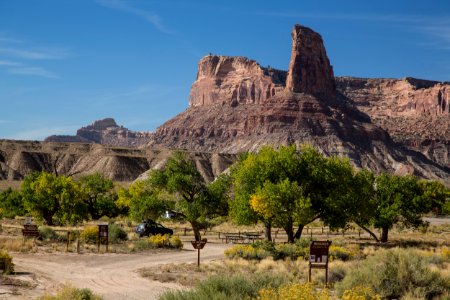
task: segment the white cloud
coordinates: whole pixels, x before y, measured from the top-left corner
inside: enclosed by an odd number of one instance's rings
[[[151,24],[159,31],[166,34],[173,34],[174,31],[166,27],[162,22],[162,20],[159,15],[149,11],[131,6],[128,2],[119,0],[97,0],[97,3],[105,7],[121,11],[132,14],[141,18],[145,20]]]
[[[40,67],[35,67],[26,66],[22,67],[18,67],[9,69],[7,71],[12,74],[23,75],[39,76],[40,77],[50,78],[54,79],[55,78],[59,78],[59,76],[52,72]]]
[[[23,66],[23,64],[18,62],[6,60],[0,60],[0,66],[5,66],[12,67]]]

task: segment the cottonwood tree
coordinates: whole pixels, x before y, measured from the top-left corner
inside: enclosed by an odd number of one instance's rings
[[[37,218],[44,219],[49,226],[54,224],[54,217],[61,223],[76,223],[86,218],[87,214],[86,206],[82,199],[80,192],[80,188],[77,183],[73,181],[71,177],[59,176],[49,173],[44,172],[40,173],[35,172],[25,177],[21,187],[21,191],[24,202],[24,207]]]
[[[201,175],[192,161],[188,160],[185,154],[181,152],[175,152],[173,156],[169,158],[165,167],[163,170],[155,170],[148,176],[152,186],[158,188],[163,189],[175,197],[175,208],[177,215],[184,219],[190,223],[197,241],[201,240],[200,225],[206,218],[227,214],[227,185],[229,181],[226,176],[220,177],[208,185],[204,181]]]
[[[19,191],[14,190],[11,188],[9,188],[4,191],[0,193],[0,217],[9,218],[13,218],[16,216],[21,216],[25,215],[25,211],[22,197]]]
[[[251,223],[257,220],[262,221],[265,225],[267,240],[271,239],[270,233],[272,224],[285,228],[289,242],[301,237],[302,231],[305,226],[316,219],[320,218],[332,226],[338,226],[345,223],[345,220],[341,221],[339,217],[346,215],[336,210],[346,205],[337,205],[345,200],[353,174],[353,169],[347,160],[335,157],[327,158],[311,147],[305,146],[298,151],[294,145],[287,147],[281,146],[278,150],[268,147],[264,147],[256,154],[249,154],[239,162],[232,172],[233,180],[234,198],[230,203],[232,217],[239,223]],[[298,225],[297,230],[294,234],[292,227],[294,223]]]
[[[117,199],[117,194],[114,189],[114,185],[113,181],[105,177],[99,173],[94,173],[96,174],[87,175],[80,177],[77,181],[80,186],[82,194],[82,198],[87,207],[88,213],[92,219],[96,220],[103,216],[113,217],[119,213],[115,202]]]

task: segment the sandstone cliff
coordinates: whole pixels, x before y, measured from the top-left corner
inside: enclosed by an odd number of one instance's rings
[[[93,143],[103,144],[109,146],[132,147],[138,147],[147,143],[151,140],[152,133],[148,132],[142,132],[132,131],[122,126],[117,125],[114,119],[110,118],[106,118],[104,119],[95,121],[90,125],[80,128],[77,132],[75,136],[59,135],[54,135],[46,138],[45,141],[50,142],[70,142]]]
[[[367,79],[347,77],[336,78],[338,90],[346,97],[359,109],[371,117],[372,122],[389,132],[393,139],[407,147],[421,152],[434,161],[446,166],[450,166],[450,83],[422,80],[412,78],[398,79]]]
[[[329,155],[335,154],[348,156],[356,166],[369,168],[378,172],[412,173],[425,178],[434,178],[449,183],[450,170],[444,166],[434,163],[419,153],[401,148],[391,140],[387,132],[371,122],[370,112],[362,113],[355,106],[351,94],[337,92],[332,68],[327,57],[321,37],[310,29],[297,25],[293,28],[292,55],[287,76],[281,71],[275,71],[278,76],[272,77],[254,61],[240,57],[208,56],[199,61],[197,80],[192,87],[189,108],[157,129],[152,141],[147,145],[151,147],[156,145],[200,151],[217,151],[229,153],[238,153],[244,151],[255,151],[263,145],[296,144],[310,143]]]

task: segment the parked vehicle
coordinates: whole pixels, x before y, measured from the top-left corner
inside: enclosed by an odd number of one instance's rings
[[[153,235],[162,234],[160,235],[168,234],[172,235],[173,234],[173,230],[169,228],[167,228],[160,224],[153,221],[154,220],[147,219],[149,220],[145,220],[136,227],[135,231],[140,237]]]

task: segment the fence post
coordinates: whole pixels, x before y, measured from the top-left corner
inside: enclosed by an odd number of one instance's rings
[[[67,235],[66,248],[66,252],[68,252],[69,245],[70,241],[70,231],[67,231]]]

